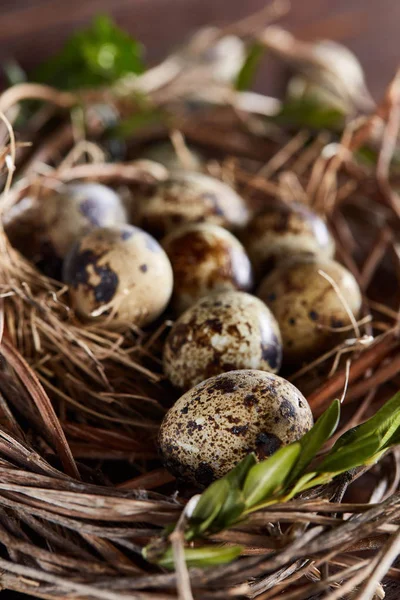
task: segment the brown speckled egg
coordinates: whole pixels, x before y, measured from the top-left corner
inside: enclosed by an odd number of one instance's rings
[[[173,268],[174,278],[173,306],[178,314],[182,312],[192,305],[199,299],[214,292],[233,290],[249,290],[253,284],[251,263],[241,243],[226,229],[210,223],[188,224],[177,229],[164,238],[161,242],[170,259]]]
[[[257,295],[268,305],[278,321],[282,337],[284,361],[301,361],[338,342],[338,333],[332,332],[335,328],[340,329],[351,324],[349,316],[333,286],[320,274],[321,270],[334,280],[356,318],[359,314],[362,302],[361,292],[354,277],[344,266],[333,260],[317,260],[302,258],[283,263],[261,282]],[[353,336],[351,330],[348,335]]]
[[[228,371],[242,369],[256,369],[277,372],[281,366],[282,352],[279,328],[271,312],[261,300],[244,292],[231,291],[212,295],[204,298],[190,308],[176,321],[169,334],[164,346],[163,363],[165,373],[176,388],[187,389],[209,377]]]
[[[188,223],[207,221],[230,229],[243,226],[248,221],[249,215],[245,202],[234,190],[224,183],[207,175],[195,172],[181,171],[175,173],[166,181],[160,183],[150,197],[143,197],[139,199],[137,216],[138,224],[157,237],[161,237],[178,226]]]
[[[202,169],[204,161],[200,153],[195,149],[191,147],[187,147],[187,161],[183,162],[177,154],[171,142],[165,141],[150,145],[141,153],[141,157],[162,164],[170,171],[188,168],[188,163],[190,163],[190,168],[197,171]]]
[[[282,203],[273,205],[252,219],[244,233],[243,241],[257,275],[261,276],[271,271],[280,259],[298,255],[317,255],[324,258],[331,258],[335,250],[334,241],[323,219],[305,206],[299,203],[288,205]]]
[[[64,281],[69,284],[72,305],[78,314],[86,319],[100,319],[104,325],[114,328],[128,327],[132,325],[143,326],[153,321],[162,313],[169,301],[172,292],[173,282],[172,268],[165,252],[154,238],[139,228],[126,225],[119,227],[96,229],[84,236],[71,250],[64,263]]]
[[[177,475],[201,485],[208,485],[212,480],[223,476],[252,450],[261,459],[269,456],[282,446],[298,440],[313,426],[313,420],[311,410],[306,400],[295,386],[277,375],[257,370],[240,370],[221,374],[203,381],[180,397],[164,417],[159,434],[159,445],[166,466]]]
[[[6,215],[4,219],[6,231],[12,244],[47,274],[51,276],[59,277],[61,273],[61,267],[62,261],[74,242],[81,236],[95,227],[105,227],[123,224],[127,222],[127,215],[121,199],[112,189],[100,184],[83,182],[64,185],[59,194],[53,193],[40,199],[32,197],[27,197],[13,207]]]

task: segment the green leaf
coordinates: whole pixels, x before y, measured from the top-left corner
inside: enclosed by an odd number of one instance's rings
[[[245,508],[245,503],[243,494],[241,490],[233,487],[229,492],[222,507],[212,525],[213,525],[212,529],[215,530],[216,527],[219,530],[223,529],[234,523],[242,514]]]
[[[241,461],[224,477],[212,483],[202,494],[194,510],[190,520],[192,524],[197,525],[196,533],[200,533],[210,526],[211,523],[228,501],[225,511],[231,512],[234,508],[232,490],[237,491],[241,488],[248,473],[252,466],[257,463],[254,453],[250,453]]]
[[[380,441],[380,448],[385,445],[390,437],[394,435],[397,428],[400,427],[400,391],[395,396],[385,403],[377,413],[363,424],[349,430],[340,437],[332,448],[332,452],[336,451],[342,447],[353,443],[354,441],[369,437],[371,435],[377,436]]]
[[[61,51],[39,67],[31,76],[32,80],[53,85],[62,89],[73,89],[85,87],[93,87],[111,84],[129,73],[137,74],[143,72],[144,68],[142,61],[142,46],[135,40],[119,28],[106,16],[98,16],[88,28],[80,30],[71,36]]]
[[[189,567],[201,567],[199,568],[209,567],[222,564],[230,563],[240,555],[243,549],[242,546],[235,545],[237,546],[205,546],[197,548],[186,548],[184,552],[186,562]],[[169,548],[161,558],[156,562],[161,566],[171,570],[175,568],[172,548]]]
[[[243,490],[245,499],[246,507],[250,508],[259,503],[266,500],[266,498],[279,489],[285,482],[299,455],[302,446],[298,442],[281,448],[274,454],[266,460],[259,463],[252,467],[246,478]]]
[[[235,88],[240,91],[246,90],[250,88],[253,82],[259,64],[265,52],[265,46],[258,42],[256,42],[250,46],[246,59],[236,79]]]
[[[282,501],[286,502],[288,501],[301,492],[305,489],[307,489],[314,486],[310,483],[318,473],[314,472],[309,472],[300,477],[296,482],[293,487],[284,497]]]
[[[238,488],[242,488],[247,475],[249,471],[253,466],[257,464],[257,460],[256,455],[252,452],[239,462],[225,477],[230,483],[231,487]]]
[[[299,475],[301,475],[323,445],[333,434],[336,430],[340,419],[340,400],[334,400],[330,406],[320,417],[310,431],[307,432],[299,441],[301,448],[301,452],[297,462],[290,474],[289,482],[293,482]]]
[[[378,436],[372,435],[355,441],[347,446],[344,446],[335,452],[333,448],[320,465],[317,466],[315,470],[320,473],[326,473],[333,472],[337,474],[359,466],[363,465],[377,453],[380,447],[380,440]]]
[[[208,528],[221,509],[232,487],[225,477],[212,483],[201,496],[191,516],[190,521],[192,524],[197,525],[197,532],[200,533]]]
[[[305,127],[318,130],[323,129],[332,129],[334,130],[341,129],[343,125],[343,116],[341,112],[333,108],[321,104],[316,100],[312,98],[304,98],[302,99],[293,99],[285,101],[279,114],[272,118],[274,121],[281,125],[296,127]]]

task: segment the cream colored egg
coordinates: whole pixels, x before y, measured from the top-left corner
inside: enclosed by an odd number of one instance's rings
[[[316,255],[323,258],[330,258],[334,255],[335,247],[334,241],[325,222],[322,218],[302,204],[286,205],[282,203],[273,205],[253,218],[244,232],[243,241],[257,275],[260,276],[269,272],[275,267],[279,260],[298,255]]]
[[[337,343],[339,331],[335,333],[335,329],[341,330],[352,323],[341,298],[342,297],[356,318],[360,313],[362,298],[359,287],[354,277],[344,266],[333,260],[298,259],[284,263],[263,280],[257,294],[269,307],[277,319],[282,336],[284,361],[300,362]],[[332,284],[322,274],[332,279],[340,293],[339,295]],[[347,335],[354,338],[352,330]]]
[[[313,420],[311,410],[306,400],[295,386],[277,375],[257,370],[239,370],[222,374],[203,381],[187,392],[172,406],[162,422],[159,434],[159,445],[165,465],[178,476],[201,485],[208,485],[212,480],[223,476],[250,452],[254,451],[259,459],[267,458],[282,446],[298,440],[313,426]]]
[[[224,183],[207,175],[199,173],[186,171],[180,171],[173,174],[167,181],[158,184],[153,194],[148,197],[144,196],[138,200],[137,213],[138,224],[157,237],[162,236],[179,226],[188,223],[207,221],[230,229],[244,226],[249,218],[249,212],[244,201],[234,190]]]
[[[172,293],[173,281],[172,269],[167,256],[157,241],[144,231],[136,227],[127,225],[119,227],[96,229],[86,235],[76,244],[67,257],[64,264],[64,280],[69,286],[72,305],[78,314],[86,319],[100,320],[102,324],[111,328],[121,328],[133,325],[144,326],[155,320],[165,309]]]
[[[215,294],[202,299],[184,313],[175,323],[168,336],[164,347],[163,360],[164,372],[173,384],[182,389],[187,389],[212,376],[223,372],[241,369],[254,369],[277,372],[281,366],[282,352],[280,333],[275,319],[270,311],[262,301],[252,295],[242,292],[233,291]]]
[[[167,236],[161,242],[170,259],[174,275],[174,283],[173,304],[175,311],[179,314],[194,304],[197,300],[214,292],[234,290],[250,290],[253,283],[252,269],[250,261],[243,246],[232,234],[222,227],[209,223],[195,223],[183,226],[175,230]]]
[[[76,240],[85,233],[96,227],[107,227],[127,223],[127,215],[121,199],[112,189],[100,184],[84,182],[69,184],[60,189],[60,193],[47,194],[43,198],[27,197],[13,207],[5,216],[5,228],[12,244],[33,262],[40,265],[48,275],[58,275],[53,270],[60,269],[62,260]]]

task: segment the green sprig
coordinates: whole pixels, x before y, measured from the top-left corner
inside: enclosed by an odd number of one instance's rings
[[[329,483],[337,476],[349,470],[376,462],[387,450],[400,442],[400,392],[390,400],[369,420],[347,432],[338,439],[329,452],[322,457],[318,456],[323,446],[336,431],[340,417],[340,402],[336,399],[317,421],[311,430],[298,441],[282,448],[266,460],[257,463],[255,454],[250,454],[225,476],[211,484],[202,494],[188,522],[185,534],[186,540],[201,539],[234,525],[256,511],[276,503],[287,502],[296,495],[310,488]],[[188,565],[207,566],[226,563],[240,555],[240,547],[202,546],[184,550]],[[173,568],[172,552],[170,547],[153,561],[164,567]]]

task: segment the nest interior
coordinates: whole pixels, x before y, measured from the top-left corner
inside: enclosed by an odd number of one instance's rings
[[[167,527],[176,523],[187,501],[199,491],[175,480],[159,461],[155,440],[161,419],[178,395],[163,378],[160,358],[163,341],[171,323],[168,313],[144,331],[133,328],[123,333],[110,332],[99,324],[83,325],[69,308],[67,288],[43,275],[14,249],[1,230],[0,279],[1,306],[0,421],[0,548],[1,587],[42,598],[139,599],[189,598],[179,570],[172,573],[146,562],[141,550]],[[104,160],[104,132],[94,114],[100,100],[118,108],[121,116],[136,110],[125,99],[103,91],[81,93],[88,139],[79,139],[69,108],[75,106],[76,96],[43,86],[24,84],[9,89],[0,99],[0,109],[6,125],[10,125],[10,112],[21,99],[40,98],[44,104],[25,132],[11,129],[2,156],[4,178],[2,215],[29,192],[44,200],[48,191],[69,180],[93,180],[128,189],[134,195],[135,189],[155,186],[164,171],[135,159],[143,146],[172,132],[178,153],[186,154],[184,141],[200,146],[207,157],[207,172],[233,185],[254,208],[276,200],[303,202],[325,216],[336,239],[338,259],[355,275],[364,296],[362,319],[356,331],[350,330],[346,341],[329,354],[289,375],[305,394],[316,416],[336,397],[343,396],[342,432],[361,422],[399,390],[400,347],[398,307],[400,303],[399,200],[390,170],[398,127],[398,81],[391,82],[384,100],[366,115],[348,120],[342,132],[268,125],[253,115],[224,106],[196,110],[182,106],[183,90],[194,85],[190,78],[153,93],[155,104],[170,108],[168,126],[144,127],[128,142],[124,162]],[[190,592],[196,598],[343,598],[367,580],[367,587],[358,598],[382,597],[381,578],[388,576],[387,591],[400,577],[399,569],[391,564],[400,547],[398,531],[400,456],[395,448],[375,466],[357,470],[286,504],[263,509],[238,527],[216,534],[210,542],[244,545],[241,557],[228,565],[190,571]],[[363,161],[357,151],[379,130],[376,164]],[[19,180],[9,188],[14,166]],[[23,145],[24,136],[32,140],[32,146]]]

